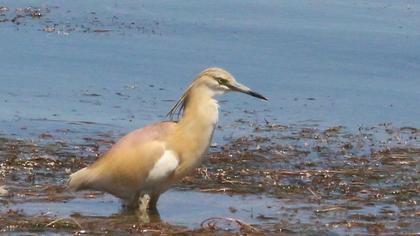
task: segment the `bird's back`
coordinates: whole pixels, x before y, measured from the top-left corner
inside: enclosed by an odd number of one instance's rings
[[[144,170],[150,170],[154,164],[163,154],[165,150],[165,139],[167,135],[174,131],[177,122],[168,121],[153,124],[131,132],[122,138],[115,144],[98,160],[90,166],[82,169],[72,174],[69,180],[69,188],[74,191],[87,189],[91,189],[108,192],[114,195],[124,199],[130,198],[138,187],[139,189],[149,173]]]

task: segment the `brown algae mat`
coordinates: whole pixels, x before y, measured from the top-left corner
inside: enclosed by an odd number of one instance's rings
[[[236,206],[225,206],[230,212],[229,216],[213,211],[214,215],[201,220],[199,224],[178,223],[156,216],[144,221],[130,213],[107,212],[97,215],[84,214],[76,207],[65,214],[50,214],[46,212],[35,212],[30,209],[34,202],[41,208],[47,204],[54,203],[57,211],[68,202],[84,199],[86,205],[80,207],[91,206],[93,212],[100,209],[94,205],[100,203],[96,199],[101,199],[103,206],[112,206],[114,210],[120,207],[115,198],[106,203],[106,194],[91,192],[76,194],[65,191],[66,181],[70,173],[91,163],[112,144],[116,137],[105,132],[87,137],[77,143],[59,141],[58,134],[42,134],[32,140],[19,140],[3,136],[0,140],[0,187],[0,228],[1,232],[87,234],[117,233],[122,234],[138,233],[161,234],[205,234],[214,233],[225,235],[242,233],[255,234],[319,234],[377,234],[381,233],[414,235],[420,233],[420,177],[419,173],[420,153],[420,129],[408,127],[394,127],[390,124],[384,124],[373,127],[350,130],[340,126],[327,128],[305,125],[282,126],[267,122],[263,125],[253,126],[254,130],[249,136],[226,141],[224,145],[213,145],[203,165],[192,175],[185,178],[175,189],[180,198],[188,198],[193,193],[204,193],[209,195],[197,195],[198,209],[205,209],[215,207],[198,203],[208,196],[256,196],[268,210],[267,214],[248,213],[251,217],[245,219],[238,213],[243,204],[258,212],[258,206],[239,199]],[[201,211],[196,208],[186,213],[192,218]],[[172,216],[176,217],[182,210],[174,208]],[[167,208],[164,203],[160,208]],[[177,197],[171,201],[178,202]]]

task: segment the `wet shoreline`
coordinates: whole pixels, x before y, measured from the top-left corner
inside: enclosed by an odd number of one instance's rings
[[[213,145],[203,165],[166,194],[160,205],[161,220],[147,224],[131,221],[139,231],[150,226],[162,232],[176,232],[181,229],[186,232],[224,232],[218,225],[229,223],[230,227],[225,233],[258,229],[265,233],[284,232],[294,233],[313,232],[348,233],[415,233],[418,226],[418,203],[420,194],[418,170],[420,159],[419,129],[406,127],[399,128],[388,125],[368,128],[356,133],[350,132],[343,127],[332,127],[325,129],[277,125],[268,123],[257,128],[249,136]],[[38,135],[39,141],[18,140],[1,138],[2,180],[9,192],[8,196],[1,197],[3,204],[0,217],[4,220],[0,227],[6,232],[47,231],[72,233],[84,230],[89,233],[97,232],[98,228],[89,225],[100,222],[110,232],[117,233],[104,225],[111,224],[126,233],[133,232],[121,221],[119,201],[108,195],[94,192],[70,193],[65,190],[65,184],[69,173],[91,163],[115,141],[111,135],[98,134],[84,139],[84,144],[58,142],[49,135]],[[200,226],[201,222],[216,216],[214,227]],[[185,207],[171,207],[173,201],[182,206],[183,199],[190,199]],[[225,218],[249,222],[252,227],[229,221]],[[210,210],[208,204],[200,204],[204,200],[215,204]],[[204,216],[198,216],[194,214],[208,211]],[[185,220],[176,219],[182,215],[186,216]],[[49,223],[61,218],[63,222]]]

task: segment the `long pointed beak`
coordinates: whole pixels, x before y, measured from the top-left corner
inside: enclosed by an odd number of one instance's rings
[[[244,93],[260,99],[265,100],[267,101],[268,99],[262,95],[254,91],[253,91],[249,88],[248,87],[237,82],[234,84],[229,84],[228,86],[232,91],[236,91]]]

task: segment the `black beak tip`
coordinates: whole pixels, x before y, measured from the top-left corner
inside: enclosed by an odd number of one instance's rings
[[[249,92],[248,94],[255,97],[263,100],[268,101],[268,100],[269,99],[264,96],[260,94],[253,91],[249,91]]]

